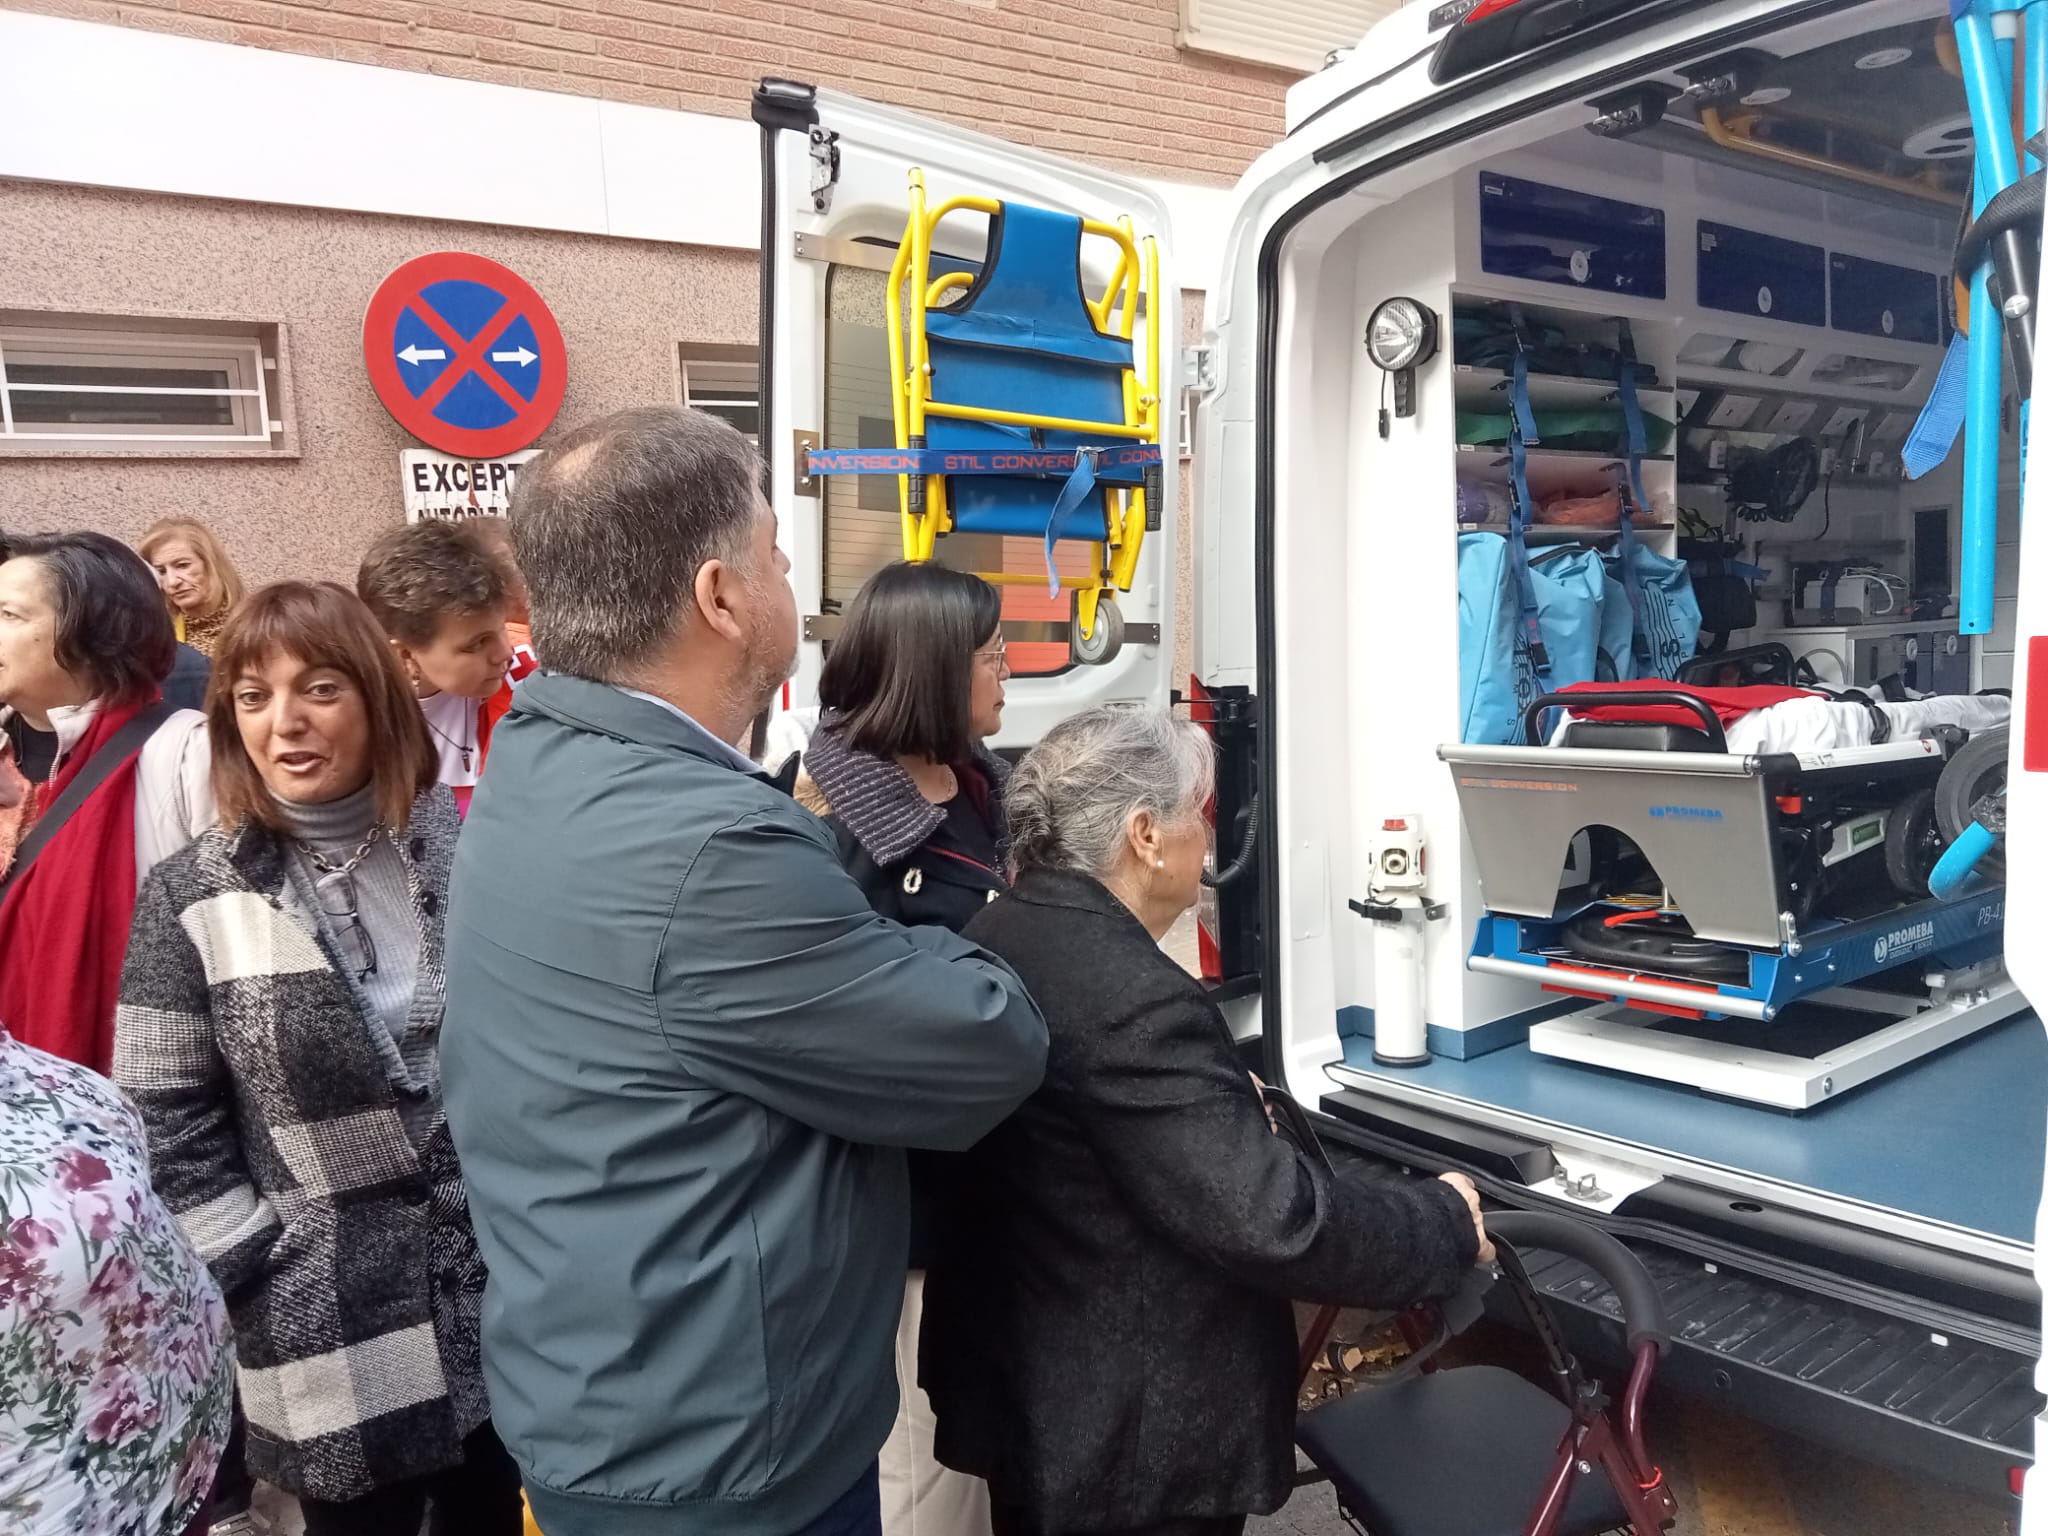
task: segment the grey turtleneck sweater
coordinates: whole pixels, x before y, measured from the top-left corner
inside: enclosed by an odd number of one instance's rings
[[[357,946],[343,934],[348,921],[325,914],[314,897],[314,886],[322,873],[304,851],[309,845],[337,869],[348,862],[369,831],[374,811],[371,785],[352,795],[323,805],[278,802],[292,831],[289,841],[298,884],[348,982],[368,1008],[371,1023],[387,1037],[391,1051],[379,1051],[391,1062],[413,1062],[408,1040],[420,953],[420,929],[405,867],[390,833],[381,833],[353,874],[359,918],[375,947],[376,969],[363,976],[356,967]],[[420,1106],[401,1096],[401,1114],[410,1123]]]

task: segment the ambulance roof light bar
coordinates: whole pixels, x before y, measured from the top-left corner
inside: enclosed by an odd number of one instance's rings
[[[1656,0],[1479,0],[1448,32],[1431,60],[1429,71],[1431,82],[1441,85],[1560,40],[1575,33],[1652,4]]]

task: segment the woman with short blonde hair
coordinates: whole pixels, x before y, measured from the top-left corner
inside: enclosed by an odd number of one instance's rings
[[[148,528],[136,549],[154,570],[178,629],[178,638],[211,659],[226,619],[244,598],[244,584],[219,537],[207,525],[192,519],[172,517],[159,520]]]

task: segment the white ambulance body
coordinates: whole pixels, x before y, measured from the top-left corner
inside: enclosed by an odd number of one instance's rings
[[[2020,993],[2048,988],[2039,946],[2010,945],[2003,979],[1964,988],[1918,967],[1948,1011],[1921,1007],[1882,1046],[1828,1038],[1806,1053],[1843,1066],[1787,1075],[1791,1011],[1699,1043],[1652,1032],[1653,1061],[1587,1011],[1563,1020],[1596,1042],[1576,1061],[1529,1043],[1582,997],[1476,959],[1499,869],[1516,851],[1468,826],[1448,751],[1461,743],[1459,504],[1510,495],[1510,456],[1485,435],[1512,386],[1496,348],[1504,317],[1570,352],[1628,342],[1653,375],[1642,404],[1671,428],[1665,451],[1642,454],[1641,545],[1669,561],[1685,527],[1723,529],[1757,567],[1758,614],[1727,643],[1785,642],[1827,683],[1866,683],[1889,667],[1943,698],[2011,690],[2015,744],[2029,733],[2029,636],[2048,636],[2047,539],[2039,507],[2022,536],[2015,400],[2006,409],[1993,623],[1971,635],[1950,615],[1962,550],[1963,447],[1918,481],[1899,474],[1908,434],[1941,368],[1970,125],[1940,0],[1554,0],[1417,2],[1290,94],[1289,131],[1237,187],[1219,272],[1186,273],[1161,195],[1132,180],[819,90],[767,81],[755,99],[764,145],[762,436],[807,635],[777,740],[796,740],[841,608],[866,574],[900,551],[894,479],[808,476],[807,449],[892,444],[882,294],[917,169],[934,198],[982,195],[1135,226],[1160,238],[1164,276],[1152,313],[1191,407],[1164,413],[1165,502],[1122,610],[1126,643],[1106,665],[1073,665],[1065,609],[1013,597],[1007,748],[1087,705],[1192,698],[1222,746],[1218,860],[1230,864],[1256,830],[1247,867],[1205,906],[1204,963],[1234,1030],[1340,1143],[1416,1169],[1464,1168],[1499,1203],[1568,1209],[1629,1239],[1662,1281],[1679,1342],[1668,1377],[1768,1421],[1973,1488],[2014,1493],[2032,1454],[2041,1319],[2034,1230],[2048,1113],[2048,1039]],[[2004,930],[2022,939],[2048,931],[2048,789],[2016,744],[2011,763]],[[1419,825],[1427,878],[1416,975],[1395,977],[1368,915],[1385,890],[1374,856],[1394,821]],[[1547,508],[1597,497],[1616,480],[1616,453],[1536,446],[1525,479]],[[1399,298],[1434,322],[1435,344],[1406,376],[1384,372],[1365,345],[1369,316]],[[1826,477],[1790,506],[1732,472],[1800,438],[1817,446]],[[1614,403],[1614,386],[1536,371],[1534,409],[1554,424]],[[1412,994],[1430,1061],[1408,1068],[1376,1059],[1375,1018]],[[1604,1292],[1561,1267],[1554,1287],[1589,1347],[1619,1340]],[[1613,528],[1561,521],[1530,532],[1531,557],[1613,546]],[[1040,550],[958,540],[937,557],[975,569],[1027,570]],[[1174,675],[1176,573],[1189,562],[1194,581],[1192,678]],[[1201,343],[1182,348],[1180,284],[1207,285]],[[1862,610],[1817,615],[1807,584],[1850,581]],[[983,257],[970,222],[948,253],[970,266]],[[1699,87],[1717,68],[1740,84],[1738,100]],[[1191,509],[1172,470],[1192,456]]]

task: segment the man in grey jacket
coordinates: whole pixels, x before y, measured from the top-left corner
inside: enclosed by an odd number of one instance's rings
[[[459,843],[447,926],[448,1004],[442,1048],[446,1103],[489,1276],[482,1347],[496,1428],[520,1464],[536,1519],[549,1536],[850,1536],[879,1528],[873,1463],[896,1411],[891,1361],[909,1224],[903,1148],[964,1149],[1004,1118],[1040,1082],[1047,1038],[1039,1013],[1007,966],[953,934],[880,920],[837,861],[830,832],[734,747],[794,666],[795,606],[753,449],[731,428],[698,412],[652,407],[616,413],[570,434],[523,473],[510,520],[542,671],[520,683]]]

